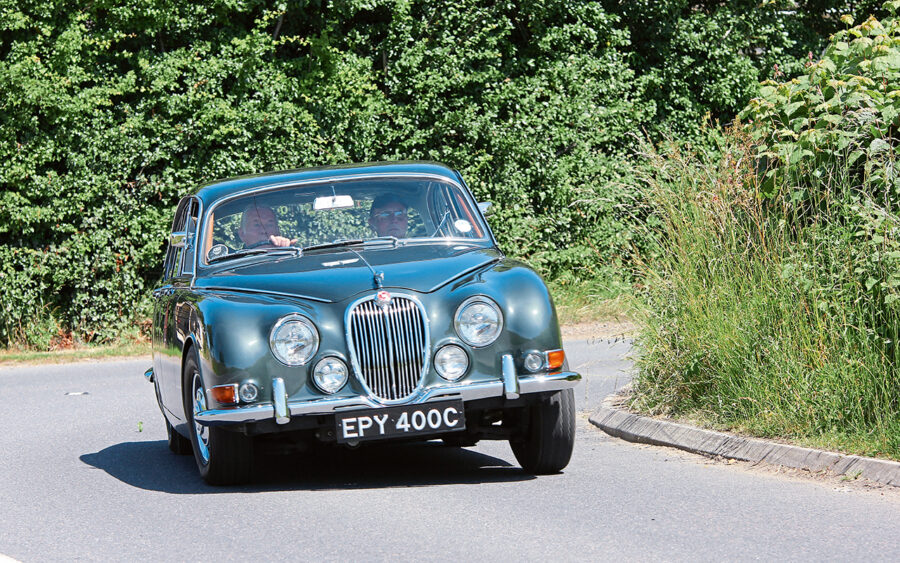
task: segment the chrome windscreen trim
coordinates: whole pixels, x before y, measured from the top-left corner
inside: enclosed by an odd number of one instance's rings
[[[466,195],[468,188],[452,176],[425,172],[361,172],[356,174],[348,175],[334,174],[336,175],[300,180],[289,180],[246,189],[226,196],[212,203],[209,209],[201,212],[202,221],[198,219],[198,224],[202,222],[202,227],[198,232],[198,236],[205,236],[207,230],[213,226],[209,224],[210,218],[218,207],[230,201],[249,196],[272,191],[319,184],[329,184],[349,182],[370,179],[398,178],[403,179],[421,179],[438,181],[453,185]],[[496,243],[491,232],[491,238],[467,239],[472,241]],[[195,274],[198,265],[209,266],[205,256],[200,260],[195,261]],[[484,227],[488,224],[479,213]],[[471,196],[464,195],[468,200]],[[195,240],[203,240],[199,238]]]

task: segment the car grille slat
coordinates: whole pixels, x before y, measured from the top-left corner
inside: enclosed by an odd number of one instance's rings
[[[375,397],[387,401],[399,401],[409,398],[417,389],[425,371],[426,350],[428,343],[427,327],[424,312],[419,304],[411,299],[395,295],[388,305],[378,305],[373,296],[355,304],[348,312],[348,343],[356,374]]]
[[[407,371],[407,379],[414,388],[416,384],[416,373],[415,366],[421,365],[421,348],[418,354],[413,343],[422,340],[420,334],[417,334],[417,323],[415,323],[413,315],[415,311],[408,306],[404,314],[408,333],[413,337],[406,339],[406,345],[408,358]]]
[[[416,386],[415,371],[410,346],[412,339],[407,336],[400,344],[402,366],[401,377],[408,394],[413,392]],[[399,332],[408,336],[412,327],[409,316],[409,307],[408,305],[401,308],[396,317],[397,322],[400,327]]]
[[[400,368],[398,372],[399,377],[405,389],[410,390],[415,386],[411,386],[410,374],[411,360],[410,351],[408,345],[411,339],[407,338],[399,343],[399,353]],[[408,307],[401,307],[395,317],[396,324],[399,326],[398,331],[407,334],[410,327],[408,316]]]

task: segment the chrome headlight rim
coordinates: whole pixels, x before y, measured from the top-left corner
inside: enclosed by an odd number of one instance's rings
[[[457,334],[462,341],[473,348],[483,348],[492,344],[498,339],[503,329],[504,321],[502,311],[498,304],[492,299],[485,295],[475,295],[463,301],[456,310],[454,317],[454,327]],[[462,315],[468,307],[477,303],[481,303],[488,306],[497,315],[497,325],[496,334],[489,340],[481,342],[474,342],[467,338],[461,329],[461,324],[460,320]]]
[[[271,354],[281,363],[290,367],[296,367],[306,365],[317,353],[320,342],[319,332],[314,322],[304,315],[297,313],[291,313],[280,318],[273,326],[269,334],[269,346]],[[300,361],[295,363],[281,357],[275,347],[274,340],[277,332],[289,322],[299,322],[307,326],[311,331],[313,343],[308,354]]]
[[[317,360],[312,370],[310,379],[317,390],[328,395],[332,395],[338,392],[346,386],[350,378],[350,369],[348,363],[341,357],[334,355],[328,355]],[[320,366],[327,361],[333,361],[335,360],[343,366],[344,370],[344,375],[342,383],[332,390],[327,389],[324,385],[319,382],[319,378],[317,377]]]

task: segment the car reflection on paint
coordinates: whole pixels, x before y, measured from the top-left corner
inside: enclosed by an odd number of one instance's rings
[[[355,445],[393,440],[442,440],[450,446],[468,446],[485,439],[507,440],[524,471],[536,474],[559,472],[568,464],[574,443],[573,388],[581,378],[567,367],[552,299],[540,277],[525,265],[502,255],[484,217],[490,204],[476,204],[459,173],[440,164],[409,162],[319,168],[242,177],[211,183],[182,199],[176,210],[160,286],[154,290],[153,365],[144,375],[154,384],[172,452],[194,455],[202,478],[212,484],[239,484],[251,479],[254,444],[263,438],[293,444]]]

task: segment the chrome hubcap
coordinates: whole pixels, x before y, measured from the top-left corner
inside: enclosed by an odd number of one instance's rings
[[[199,454],[204,464],[209,463],[209,431],[208,427],[197,423],[195,418],[194,428]],[[193,376],[193,395],[192,403],[194,416],[206,410],[206,399],[201,378],[199,373],[195,372]]]

